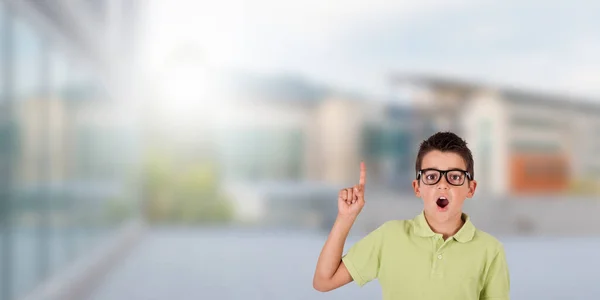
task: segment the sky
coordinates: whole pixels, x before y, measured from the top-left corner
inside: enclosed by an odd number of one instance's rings
[[[569,94],[586,97],[600,97],[600,3],[568,1],[410,1],[370,0],[323,1],[317,0],[291,1],[262,0],[186,1],[181,0],[163,1],[150,1],[143,45],[145,65],[151,72],[160,72],[176,51],[184,46],[199,50],[202,64],[214,68],[241,69],[259,73],[290,73],[343,90],[382,96],[389,94],[392,87],[389,81],[392,74],[420,73],[439,75],[476,82]]]

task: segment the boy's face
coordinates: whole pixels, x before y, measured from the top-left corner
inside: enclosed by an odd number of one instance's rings
[[[464,177],[464,183],[460,184],[463,180],[460,175],[467,176],[459,171],[444,174],[434,171],[428,171],[420,175],[420,179],[412,181],[415,194],[424,201],[424,209],[426,214],[429,218],[433,218],[438,222],[444,222],[453,219],[462,214],[462,207],[465,199],[473,196],[477,184],[475,180],[469,180]],[[442,171],[451,170],[461,170],[466,171],[466,164],[459,154],[451,152],[443,152],[435,150],[426,154],[422,159],[421,170],[434,169]]]

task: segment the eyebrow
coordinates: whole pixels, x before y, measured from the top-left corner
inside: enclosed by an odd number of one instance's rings
[[[453,170],[466,170],[466,168],[455,167],[451,167],[446,169],[442,169],[435,167],[424,167],[420,169],[422,170],[433,169],[442,171]]]

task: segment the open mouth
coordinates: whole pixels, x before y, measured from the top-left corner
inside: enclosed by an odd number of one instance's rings
[[[445,197],[442,196],[437,199],[436,203],[440,208],[444,208],[449,204],[449,200]]]

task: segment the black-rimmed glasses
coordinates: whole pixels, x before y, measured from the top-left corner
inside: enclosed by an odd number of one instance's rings
[[[421,180],[424,184],[429,185],[434,185],[438,183],[443,176],[445,177],[447,182],[451,185],[456,186],[462,186],[466,179],[472,180],[471,174],[467,171],[459,169],[441,170],[430,168],[420,170],[417,174],[417,180]]]

